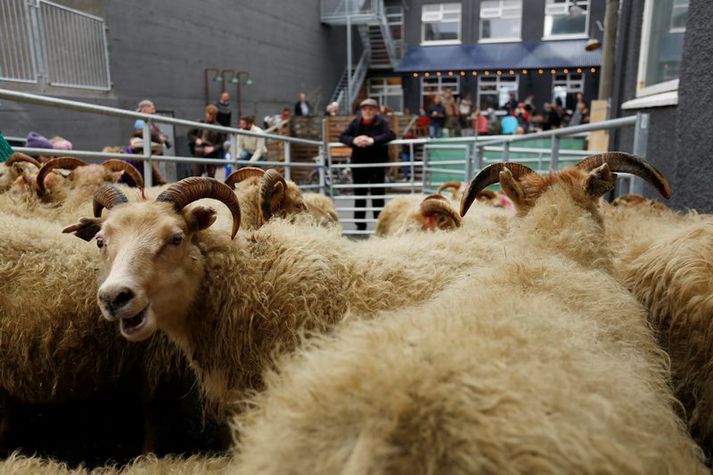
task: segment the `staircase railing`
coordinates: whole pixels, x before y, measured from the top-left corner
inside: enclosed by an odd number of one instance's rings
[[[390,60],[393,65],[396,65],[399,59],[396,50],[395,42],[391,34],[390,26],[385,12],[383,0],[377,0],[377,19],[388,55]]]

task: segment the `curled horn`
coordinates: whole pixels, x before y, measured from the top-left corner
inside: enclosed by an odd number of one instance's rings
[[[458,214],[448,202],[448,200],[436,198],[438,197],[431,198],[432,195],[422,201],[419,207],[420,211],[423,216],[431,216],[436,214],[445,215],[452,219],[456,226],[456,227],[460,227],[461,223],[461,218]]]
[[[224,203],[229,209],[233,218],[233,223],[231,239],[235,237],[239,228],[240,224],[241,215],[239,202],[236,196],[229,186],[215,179],[206,177],[189,177],[178,182],[172,185],[161,193],[156,199],[157,202],[167,202],[172,204],[176,212],[180,212],[187,205],[197,200],[205,198],[210,198],[218,200]]]
[[[424,202],[428,200],[441,200],[448,201],[446,197],[438,193],[437,193],[426,196],[422,201],[423,202]]]
[[[93,212],[95,217],[100,218],[103,208],[110,209],[119,204],[127,203],[128,201],[127,197],[117,188],[113,185],[105,184],[96,189],[93,199]]]
[[[49,172],[55,169],[75,169],[75,168],[88,165],[85,161],[74,157],[60,157],[51,159],[42,166],[36,178],[36,182],[38,188],[37,192],[40,197],[45,197],[46,191],[44,181]]]
[[[454,194],[458,192],[462,186],[461,182],[455,181],[449,181],[442,184],[438,187],[437,192],[439,195],[442,191],[450,189],[453,190]]]
[[[489,200],[496,199],[497,195],[494,191],[487,189],[483,189],[477,193],[476,198],[479,199],[483,198]]]
[[[259,188],[260,206],[262,216],[264,221],[266,221],[270,219],[272,215],[272,200],[276,193],[282,194],[281,201],[287,188],[287,184],[281,174],[273,169],[271,169],[266,171],[260,180]]]
[[[476,198],[479,192],[483,190],[488,186],[499,182],[499,173],[505,168],[509,169],[515,179],[518,179],[524,176],[536,172],[528,167],[517,163],[502,162],[489,165],[480,171],[469,184],[461,200],[460,215],[464,216]]]
[[[230,174],[225,180],[225,184],[229,186],[231,189],[235,189],[235,185],[240,182],[250,177],[256,176],[261,177],[264,175],[265,171],[262,169],[255,167],[245,167]]]
[[[116,172],[123,172],[130,177],[136,187],[140,188],[141,196],[145,200],[144,189],[144,182],[141,173],[131,164],[125,161],[117,159],[111,159],[103,162],[102,165],[111,171]]]
[[[608,152],[588,157],[577,163],[575,167],[583,170],[590,171],[606,163],[612,172],[616,172],[629,173],[640,177],[656,188],[661,195],[667,199],[671,197],[671,192],[669,184],[664,176],[650,163],[634,155],[622,152]]]
[[[16,163],[23,162],[30,163],[37,167],[38,169],[42,167],[42,165],[39,161],[32,157],[23,153],[17,152],[13,153],[7,161],[5,165],[9,167]]]

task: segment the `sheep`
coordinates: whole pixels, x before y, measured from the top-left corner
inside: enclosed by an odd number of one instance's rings
[[[329,197],[320,193],[303,193],[303,199],[307,209],[307,213],[317,225],[330,226],[339,225],[339,217],[333,200]]]
[[[124,467],[110,466],[101,467],[91,470],[81,467],[72,469],[65,464],[50,460],[46,460],[38,457],[25,457],[14,454],[5,460],[0,460],[0,472],[15,475],[33,475],[39,473],[46,475],[140,475],[168,474],[177,475],[185,474],[190,475],[209,473],[227,473],[231,459],[227,457],[215,457],[193,456],[186,458],[178,458],[174,457],[158,458],[151,456],[139,457]]]
[[[486,262],[492,257],[488,251],[466,253],[464,243],[456,239],[434,239],[426,234],[370,243],[353,243],[339,235],[338,230],[298,225],[277,218],[254,231],[237,233],[241,220],[239,199],[228,186],[212,179],[191,177],[173,185],[152,201],[129,203],[119,190],[105,185],[94,197],[95,218],[84,218],[64,230],[89,241],[95,235],[105,269],[97,297],[104,317],[118,324],[121,334],[130,341],[142,341],[160,329],[181,347],[199,377],[205,395],[220,409],[248,389],[260,387],[262,370],[270,364],[272,352],[292,350],[302,331],[324,331],[348,315],[392,308],[428,299],[477,262]],[[234,217],[230,240],[223,232],[209,230],[217,213],[207,206],[187,206],[202,197],[223,201]],[[100,218],[103,208],[110,210],[104,218]]]
[[[612,206],[649,206],[658,210],[665,210],[669,208],[664,205],[656,200],[648,200],[642,196],[637,194],[628,194],[617,197],[612,203]]]
[[[713,357],[710,334],[711,330],[710,316],[713,312],[713,286],[711,282],[711,271],[713,264],[713,220],[707,215],[698,215],[695,211],[680,213],[643,202],[636,206],[603,206],[608,239],[615,250],[613,263],[617,274],[623,283],[649,311],[649,320],[656,331],[659,343],[670,355],[675,393],[683,406],[683,415],[694,438],[710,456],[713,452],[713,419],[710,415],[713,408],[713,372],[710,368]]]
[[[463,199],[461,213],[465,215],[479,188],[498,180],[518,207],[519,215],[489,268],[476,268],[424,305],[392,311],[373,319],[347,322],[332,334],[312,339],[291,358],[285,358],[266,377],[266,389],[245,404],[252,408],[237,419],[240,438],[234,473],[707,473],[699,449],[687,435],[673,410],[665,355],[658,349],[642,307],[610,274],[611,264],[596,200],[616,183],[613,171],[638,171],[668,195],[666,181],[649,166],[620,153],[588,158],[577,167],[542,177],[510,163],[490,165],[473,180]]]
[[[55,221],[61,219],[74,218],[77,212],[86,213],[83,209],[97,187],[104,183],[114,182],[124,174],[130,176],[143,196],[143,180],[139,172],[132,165],[120,160],[107,160],[101,165],[89,164],[73,157],[61,157],[52,159],[45,163],[36,175],[24,174],[15,181],[10,192],[0,195],[0,211],[24,217],[33,217],[38,216]],[[54,172],[59,169],[73,170],[65,177]]]
[[[115,328],[103,320],[96,303],[97,284],[95,271],[99,263],[95,252],[75,240],[59,235],[57,224],[37,218],[27,219],[0,213],[0,229],[4,230],[0,239],[0,279],[5,285],[0,297],[0,394],[5,394],[6,404],[0,416],[0,438],[11,436],[11,427],[24,423],[15,417],[13,401],[32,404],[61,404],[89,399],[102,390],[106,392],[118,386],[136,385],[136,374],[144,388],[136,387],[134,392],[148,404],[153,398],[156,388],[168,379],[190,377],[190,370],[177,348],[161,334],[142,345],[130,344],[118,335]],[[151,451],[158,446],[166,446],[155,434],[157,420],[147,420],[144,450]]]
[[[504,194],[487,189],[483,189],[478,193],[477,200],[495,207],[512,208],[512,204]],[[437,189],[436,193],[440,194],[444,191],[451,190],[451,200],[458,202],[461,200],[463,194],[461,190],[463,184],[457,181],[449,181],[440,185]]]
[[[420,195],[406,195],[390,200],[379,215],[376,227],[375,236],[382,237],[396,235],[417,231],[428,230],[447,230],[459,228],[461,224],[461,218],[457,211],[443,195],[434,194],[424,197]]]
[[[31,167],[38,171],[42,164],[30,156],[17,152],[12,154],[8,160],[2,164],[0,164],[0,193],[4,193],[10,189],[17,179],[25,173],[32,173]]]

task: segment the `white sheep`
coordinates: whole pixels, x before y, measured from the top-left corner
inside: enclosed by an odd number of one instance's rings
[[[637,171],[666,193],[668,185],[651,167],[620,153],[588,158],[576,168],[542,177],[507,163],[489,166],[472,182],[464,198],[462,212],[467,211],[478,189],[498,180],[521,214],[494,253],[497,257],[488,268],[476,268],[427,304],[395,311],[368,321],[349,322],[331,336],[314,339],[267,377],[267,389],[247,405],[252,408],[239,422],[240,450],[234,473],[642,473],[707,473],[699,451],[674,413],[665,355],[658,349],[643,308],[610,274],[611,265],[596,200],[615,185],[613,170]]]

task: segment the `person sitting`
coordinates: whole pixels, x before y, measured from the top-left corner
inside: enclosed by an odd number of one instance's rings
[[[502,118],[501,123],[501,133],[505,135],[510,135],[515,133],[519,125],[518,119],[511,115],[507,115]]]
[[[264,138],[244,135],[238,135],[237,150],[236,156],[238,160],[247,160],[254,162],[262,160],[267,152]],[[241,130],[249,131],[253,133],[262,134],[263,130],[255,125],[253,117],[245,116],[240,118],[239,126]]]
[[[194,157],[214,159],[223,159],[223,144],[225,140],[225,134],[216,131],[196,128],[188,131],[189,146]],[[214,178],[216,171],[216,165],[208,164],[193,163],[192,168],[193,176],[201,176],[205,170],[208,176]],[[204,119],[199,122],[208,124],[217,125],[217,117],[218,109],[215,105],[211,104],[204,108]]]

